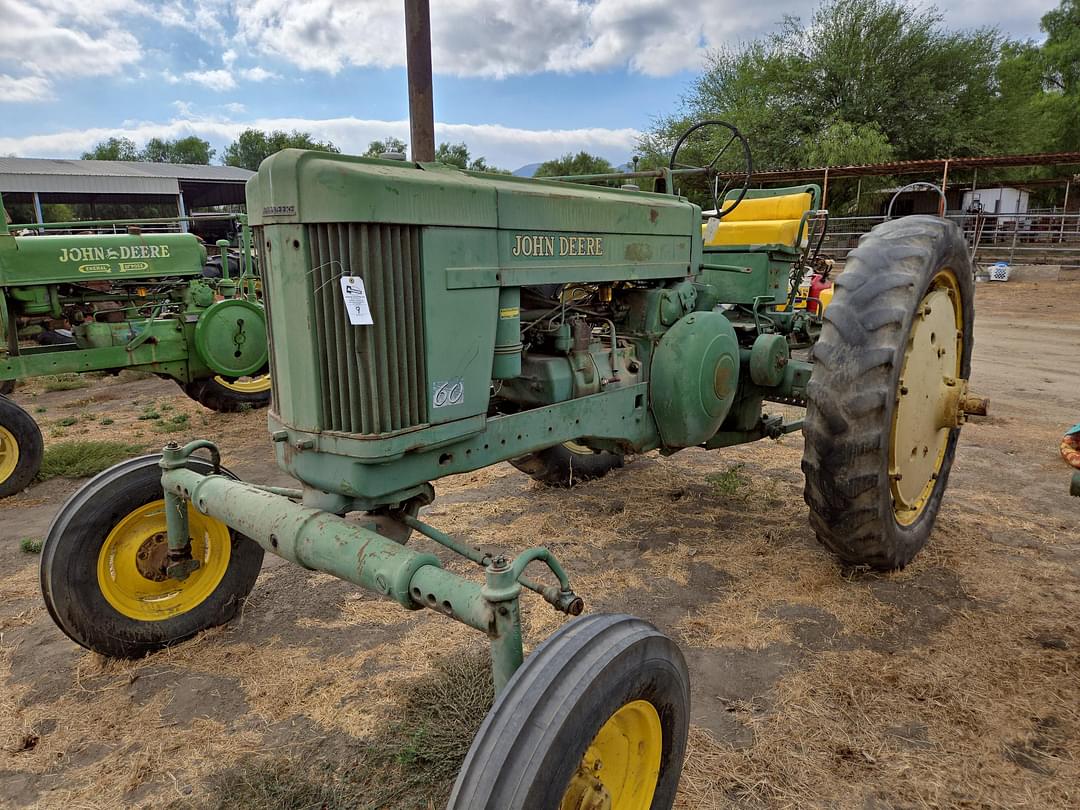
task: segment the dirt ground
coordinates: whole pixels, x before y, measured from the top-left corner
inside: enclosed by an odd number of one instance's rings
[[[844,570],[814,541],[801,497],[800,435],[718,452],[686,451],[667,458],[646,455],[605,479],[567,491],[546,491],[506,464],[437,483],[438,498],[425,517],[435,526],[488,547],[516,550],[541,542],[558,553],[591,611],[632,611],[678,639],[690,663],[694,702],[690,752],[681,783],[679,808],[1080,807],[1080,500],[1067,496],[1069,472],[1058,455],[1059,437],[1079,416],[1080,280],[1055,283],[978,285],[973,389],[992,399],[992,415],[965,427],[939,523],[930,545],[906,571],[884,576]],[[484,709],[483,669],[468,664],[484,651],[476,634],[436,614],[404,612],[345,583],[270,558],[238,621],[139,662],[109,662],[74,645],[52,625],[37,591],[37,556],[20,549],[21,540],[43,538],[54,513],[80,482],[53,478],[0,505],[0,805],[13,808],[218,807],[260,808],[439,807],[467,740],[439,729],[474,728]],[[169,381],[125,378],[92,380],[89,388],[47,393],[32,385],[14,396],[38,417],[48,443],[74,438],[116,438],[154,448],[169,438],[203,435],[220,441],[228,465],[249,481],[289,484],[273,463],[262,414],[217,415],[189,402]],[[526,599],[526,636],[535,645],[562,620],[539,599]],[[189,414],[168,437],[147,411]]]

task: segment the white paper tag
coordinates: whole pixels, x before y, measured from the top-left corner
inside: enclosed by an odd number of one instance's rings
[[[347,276],[340,279],[342,295],[351,325],[374,325],[363,281],[360,277]]]

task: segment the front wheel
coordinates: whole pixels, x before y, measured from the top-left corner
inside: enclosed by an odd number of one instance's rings
[[[509,460],[510,464],[539,482],[555,487],[570,487],[578,483],[599,478],[624,465],[624,456],[620,454],[594,450],[584,445],[571,441]]]
[[[190,637],[203,630],[228,622],[237,612],[255,582],[261,568],[264,550],[251,540],[189,506],[191,554],[200,564],[184,581],[171,578],[166,571],[168,545],[159,454],[122,462],[92,478],[68,500],[51,526],[42,548],[40,582],[45,604],[58,627],[75,642],[102,655],[121,658],[137,658]],[[204,473],[212,470],[209,462],[192,458],[187,467]]]
[[[571,621],[542,643],[515,673],[484,720],[461,767],[447,810],[578,810],[582,808],[611,808],[615,810],[665,810],[673,805],[685,755],[689,723],[690,686],[686,663],[676,644],[651,625],[632,616],[599,614]]]
[[[19,492],[29,485],[39,472],[43,457],[43,440],[39,427],[29,413],[8,398],[0,396],[0,498],[8,497]]]
[[[228,378],[220,375],[183,384],[183,389],[188,396],[209,409],[220,412],[235,412],[266,407],[271,402],[271,381],[268,372],[254,376],[238,378]]]
[[[883,223],[861,239],[834,284],[835,294],[825,314],[820,338],[813,348],[814,370],[808,387],[803,466],[811,523],[819,540],[846,562],[886,570],[904,568],[929,540],[948,480],[963,419],[972,352],[973,294],[969,255],[960,229],[946,220],[929,216],[911,216]]]

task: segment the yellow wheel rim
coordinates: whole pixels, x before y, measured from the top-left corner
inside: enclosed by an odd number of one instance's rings
[[[169,578],[164,572],[167,544],[164,500],[157,500],[136,509],[123,518],[108,535],[99,553],[97,571],[99,588],[110,605],[126,617],[140,621],[159,621],[192,610],[210,596],[221,581],[228,567],[230,556],[230,534],[227,525],[199,513],[189,505],[189,527],[192,540],[192,555],[201,565],[184,581]]]
[[[643,700],[636,700],[624,705],[605,722],[590,744],[562,799],[559,810],[648,810],[652,803],[659,776],[663,737],[659,715],[652,704]]]
[[[269,373],[256,376],[231,379],[220,376],[214,378],[215,382],[227,389],[234,392],[248,394],[255,394],[264,392],[270,390],[271,384]]]
[[[898,522],[903,525],[913,524],[922,513],[934,489],[942,468],[951,430],[957,426],[964,383],[960,376],[964,322],[959,287],[955,273],[945,268],[935,276],[916,313],[902,367],[890,440],[889,474],[894,513]]]
[[[563,446],[571,452],[580,455],[591,455],[596,452],[586,445],[580,444],[574,441],[563,442]]]
[[[18,464],[20,453],[18,443],[14,435],[4,427],[0,427],[0,483],[6,481],[13,475]]]

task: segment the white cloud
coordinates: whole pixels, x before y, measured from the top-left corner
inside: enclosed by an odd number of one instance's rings
[[[260,66],[254,66],[256,67],[240,69],[239,73],[241,77],[249,81],[260,82],[272,79],[278,79],[282,78],[279,74],[263,68]]]
[[[650,75],[665,75],[699,65],[705,48],[726,39],[738,24],[760,24],[754,9],[728,9],[720,15],[713,0],[535,0],[443,0],[432,8],[433,68],[437,73],[464,76],[501,77],[550,71],[563,73],[624,68]],[[236,6],[237,34],[252,50],[276,56],[301,68],[336,73],[346,66],[394,67],[404,65],[404,23],[402,5],[368,0],[240,0]]]
[[[247,109],[244,104],[237,102],[230,102],[222,105],[224,110],[231,114],[236,115],[244,113]]]
[[[80,129],[18,137],[0,137],[0,153],[34,157],[73,157],[110,137],[127,137],[140,144],[152,137],[175,138],[194,134],[211,141],[216,146],[223,146],[248,128],[308,131],[318,139],[329,139],[346,153],[362,153],[372,140],[393,136],[409,140],[408,121],[365,120],[349,117],[325,119],[283,118],[260,118],[240,122],[208,117],[185,117],[166,122],[140,122],[119,129],[109,128]],[[530,163],[550,159],[572,151],[584,150],[620,162],[631,155],[638,132],[632,129],[558,129],[530,130],[491,124],[456,124],[440,123],[435,126],[438,141],[465,142],[474,156],[485,156],[490,164],[511,169]]]
[[[183,79],[200,84],[211,90],[220,91],[234,90],[237,85],[234,75],[231,71],[220,69],[214,70],[188,71],[183,74]]]
[[[138,8],[132,0],[101,0],[85,7],[56,0],[36,0],[32,3],[21,0],[3,0],[0,30],[0,66],[8,64],[23,72],[38,76],[78,77],[115,75],[141,59],[142,52],[138,41],[131,33],[110,21]]]
[[[20,103],[50,101],[54,98],[51,82],[46,77],[36,76],[27,76],[19,78],[4,74],[0,74],[0,103]]]

